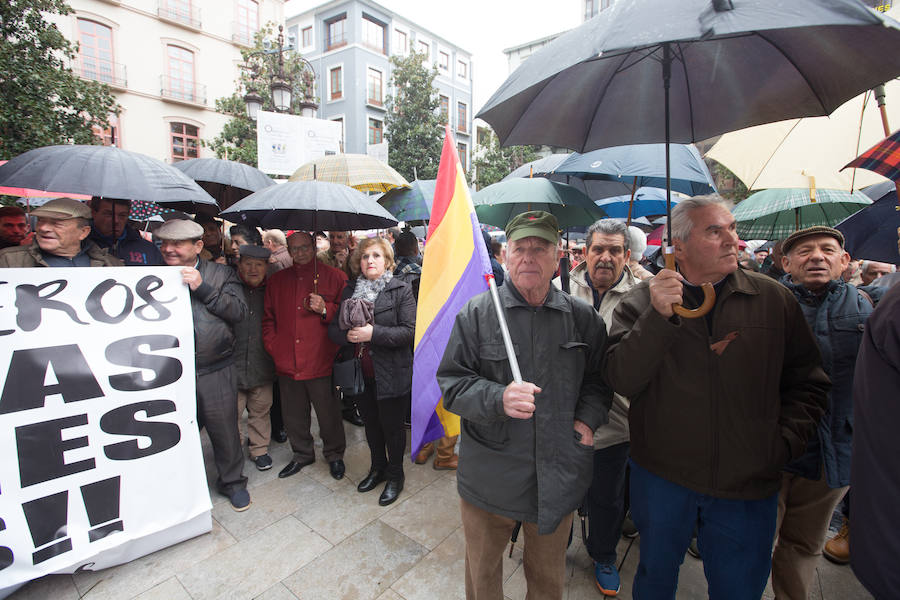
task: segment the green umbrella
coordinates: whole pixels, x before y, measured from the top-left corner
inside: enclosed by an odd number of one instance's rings
[[[737,233],[743,239],[782,239],[799,229],[814,226],[833,226],[873,202],[864,193],[831,189],[785,188],[763,190],[752,195],[737,205],[732,212],[737,222]]]
[[[534,210],[546,211],[556,216],[561,229],[580,226],[587,226],[599,219],[606,217],[606,213],[600,208],[585,194],[575,187],[541,178],[522,178],[503,181],[488,186],[473,195],[473,203],[480,222],[504,228],[515,215]]]

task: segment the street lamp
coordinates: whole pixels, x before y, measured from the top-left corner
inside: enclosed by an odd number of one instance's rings
[[[250,54],[248,58],[255,55],[278,54],[278,67],[277,72],[271,79],[269,87],[275,111],[291,114],[293,85],[293,79],[284,73],[284,62],[283,53],[290,48],[284,48],[283,26],[279,25],[278,29],[279,33],[277,39],[278,45],[277,49],[258,51]],[[259,74],[258,68],[251,66],[251,82],[247,87],[247,93],[242,97],[247,107],[247,115],[251,120],[256,120],[263,105],[263,100],[256,88],[256,79]],[[300,104],[301,115],[313,117],[318,106],[314,101],[305,98]],[[315,78],[315,70],[306,58],[298,57],[311,70]]]

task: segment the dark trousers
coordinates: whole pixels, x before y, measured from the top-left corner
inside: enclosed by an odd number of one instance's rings
[[[280,396],[280,386],[276,384],[277,385],[273,385],[272,398],[272,404],[270,412],[271,431],[274,433],[284,430],[284,424],[282,414]]]
[[[711,600],[758,600],[762,597],[771,567],[771,549],[775,531],[778,493],[761,500],[728,500],[701,494],[656,476],[630,460],[631,514],[641,536],[640,561],[634,578],[633,595],[634,600],[674,599],[680,567],[697,523],[698,543],[708,584],[708,595]]]
[[[622,532],[622,525],[625,514],[625,490],[626,470],[630,444],[625,442],[594,451],[594,468],[592,481],[586,497],[586,505],[588,520],[588,534],[586,549],[593,560],[599,563],[614,564],[617,558],[616,547]]]
[[[212,444],[214,459],[218,475],[216,484],[218,491],[228,496],[239,490],[246,488],[247,478],[242,475],[244,457],[238,429],[237,386],[234,366],[231,365],[215,371],[197,376],[196,381],[197,409],[198,424],[201,429],[205,427]]]
[[[402,464],[406,441],[406,433],[404,422],[406,411],[405,396],[385,398],[377,398],[376,383],[374,379],[365,379],[365,391],[354,398],[364,422],[367,441],[371,455],[372,468],[385,469],[385,474],[388,479],[398,479],[403,476]]]
[[[287,377],[279,376],[279,385],[281,389],[281,400],[284,425],[294,454],[293,461],[306,462],[315,459],[313,439],[310,429],[311,425],[311,408],[315,409],[322,441],[325,460],[330,462],[342,459],[346,444],[340,409],[333,396],[330,376],[308,380],[297,381]]]

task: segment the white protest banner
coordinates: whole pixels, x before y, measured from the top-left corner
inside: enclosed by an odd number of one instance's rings
[[[116,565],[211,530],[210,503],[196,418],[193,328],[189,294],[177,267],[0,269],[0,456],[0,598],[23,583],[49,573],[95,570]]]
[[[377,144],[367,144],[367,155],[376,159],[386,164],[388,164],[389,151],[388,142],[384,142]]]
[[[257,119],[258,168],[265,173],[290,176],[299,167],[307,162],[326,155],[339,153],[342,139],[342,126],[340,122],[263,111],[259,111]]]

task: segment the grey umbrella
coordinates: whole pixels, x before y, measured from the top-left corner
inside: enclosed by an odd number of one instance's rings
[[[62,145],[37,148],[15,157],[0,167],[0,186],[22,187],[54,192],[72,193],[113,198],[148,201],[187,212],[202,212],[214,214],[219,210],[215,200],[195,182],[180,171],[154,158],[114,147],[90,145]]]
[[[900,25],[856,0],[633,0],[616,3],[593,19],[562,36],[527,60],[511,75],[477,115],[491,125],[503,144],[552,144],[584,152],[616,145],[657,142],[690,143],[744,127],[796,117],[829,114],[846,100],[900,74]],[[671,188],[667,155],[667,193]]]
[[[234,161],[212,158],[193,159],[177,162],[173,166],[194,180],[218,202],[220,207],[224,209],[229,207],[239,200],[255,192],[276,184],[270,177],[255,167]]]

